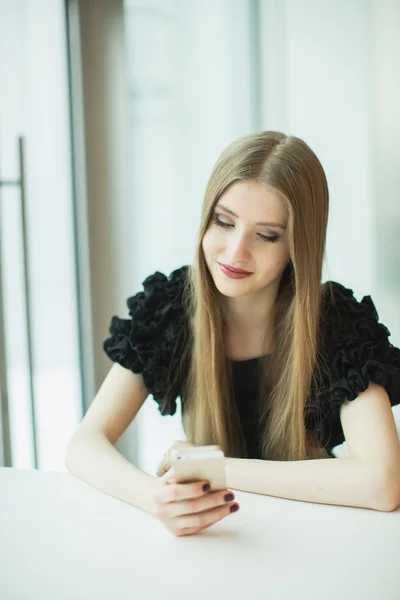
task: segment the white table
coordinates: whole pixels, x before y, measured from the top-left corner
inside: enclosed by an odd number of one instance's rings
[[[371,510],[306,503],[240,492],[235,492],[241,507],[239,511],[196,536],[174,537],[153,516],[102,493],[68,473],[0,468],[0,600],[170,600],[174,599],[317,600],[400,600],[400,512],[382,513]]]

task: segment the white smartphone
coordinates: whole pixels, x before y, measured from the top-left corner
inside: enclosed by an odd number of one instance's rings
[[[210,445],[187,448],[179,448],[171,451],[171,463],[177,483],[187,483],[201,480],[205,480],[209,482],[211,487],[211,491],[226,489],[226,478],[224,458],[224,453],[217,445]]]

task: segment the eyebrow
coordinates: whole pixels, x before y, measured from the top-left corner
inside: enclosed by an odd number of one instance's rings
[[[279,223],[269,221],[271,222],[260,222],[255,224],[258,226],[273,226],[279,228],[286,231],[286,227],[283,226]],[[215,208],[219,208],[230,214],[238,219],[238,215],[237,215],[231,210],[227,208],[220,204],[217,204]]]

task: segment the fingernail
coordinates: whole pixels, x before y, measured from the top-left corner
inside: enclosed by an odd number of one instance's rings
[[[211,487],[210,484],[204,484],[202,490],[203,488],[203,492],[207,492],[210,491]]]
[[[224,496],[224,500],[227,502],[234,500],[234,498],[235,498],[233,493],[229,493]]]
[[[239,509],[239,505],[237,504],[233,504],[230,508],[230,512],[232,513],[238,511]]]

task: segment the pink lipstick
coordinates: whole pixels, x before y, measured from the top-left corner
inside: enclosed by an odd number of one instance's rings
[[[253,273],[242,269],[235,268],[229,265],[226,265],[222,263],[218,263],[220,267],[222,272],[228,277],[232,279],[242,279],[248,277]]]

